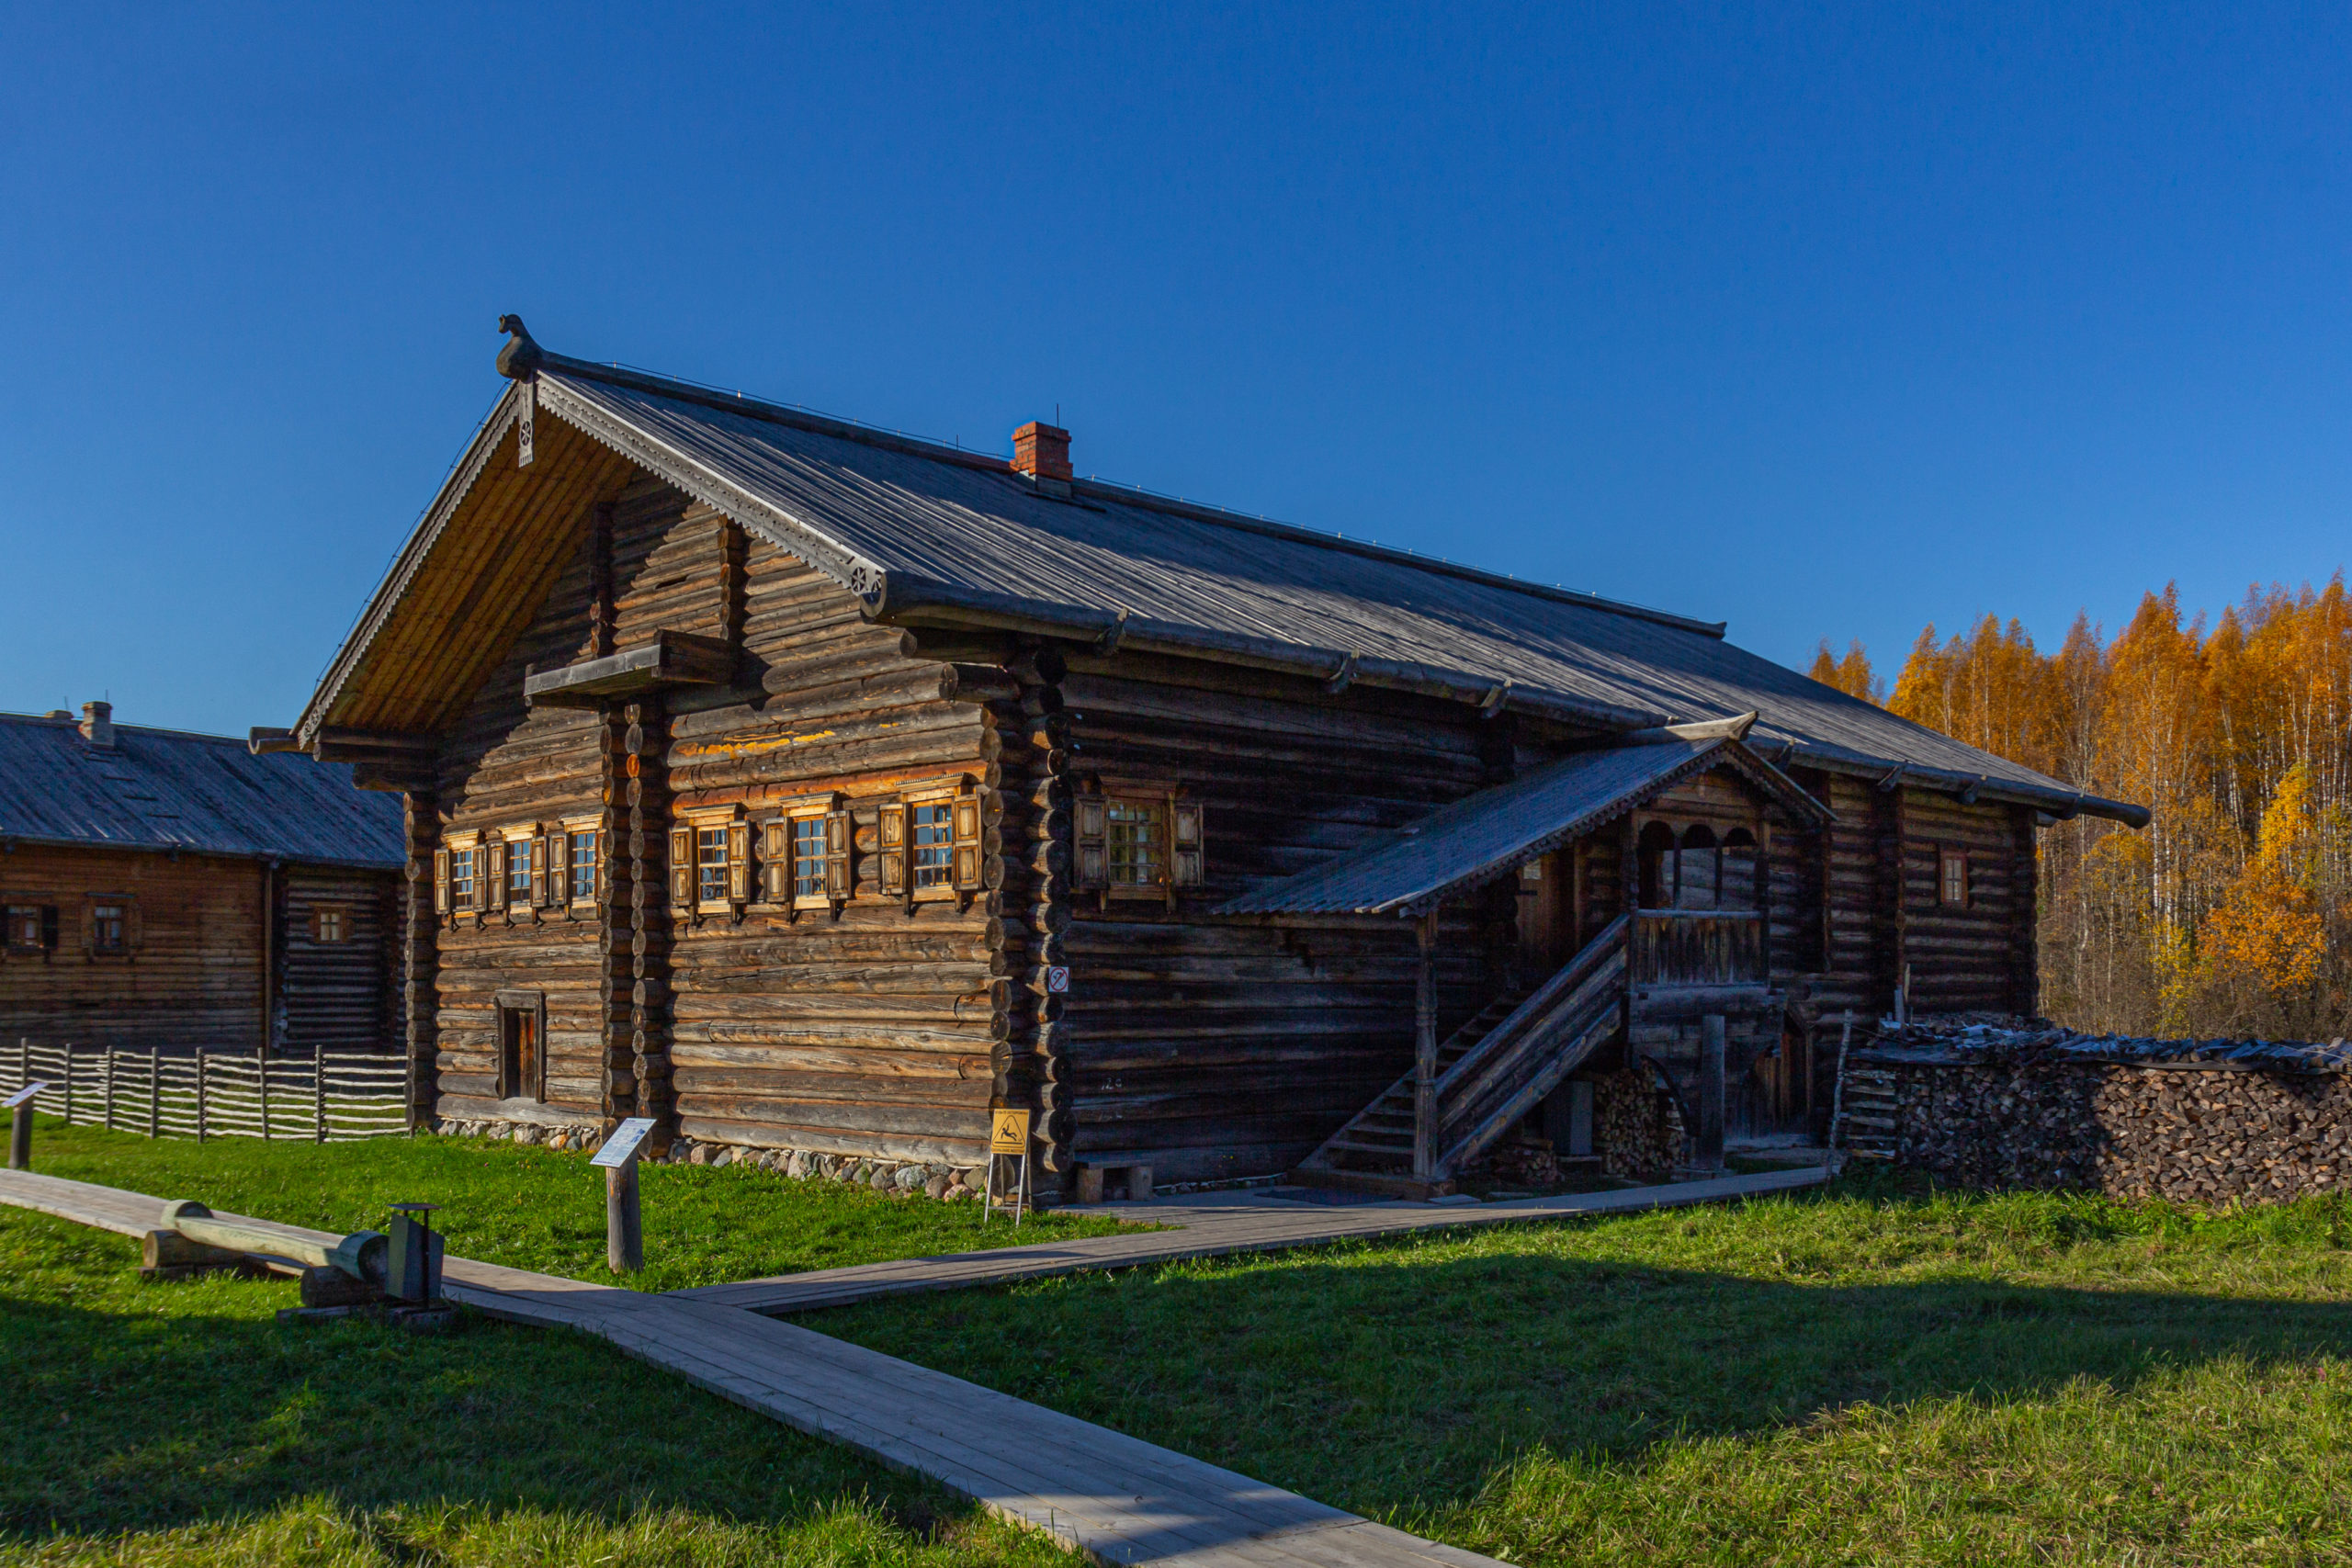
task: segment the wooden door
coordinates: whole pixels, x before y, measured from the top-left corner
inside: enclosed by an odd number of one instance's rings
[[[1518,922],[1521,959],[1527,979],[1533,983],[1550,976],[1576,953],[1577,943],[1571,854],[1556,851],[1529,863],[1520,870],[1518,883]]]

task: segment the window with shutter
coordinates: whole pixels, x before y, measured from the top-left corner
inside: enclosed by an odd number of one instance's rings
[[[11,904],[6,909],[6,944],[9,952],[21,954],[40,954],[45,951],[41,906],[28,904]]]
[[[959,892],[978,891],[983,882],[981,801],[976,796],[964,796],[952,802],[953,821],[954,886]]]
[[[692,828],[680,827],[672,829],[670,835],[670,883],[672,903],[680,908],[691,908],[694,902],[695,884],[695,835]]]
[[[129,952],[128,912],[124,902],[113,897],[94,897],[86,902],[85,951],[93,956],[118,956]]]
[[[834,811],[825,818],[826,864],[825,869],[826,896],[830,898],[845,900],[851,897],[854,890],[852,862],[854,829],[851,814],[845,811]]]
[[[451,907],[451,852],[446,850],[438,850],[434,852],[432,868],[434,908],[436,914],[447,915]]]
[[[906,807],[896,802],[881,806],[878,823],[879,872],[877,880],[880,891],[887,896],[903,896],[908,890],[908,815]]]
[[[1195,803],[1179,801],[1173,808],[1173,886],[1180,887],[1201,886],[1204,878],[1203,808]]]
[[[727,898],[735,903],[748,902],[752,897],[751,866],[751,826],[738,821],[726,829],[726,852]]]
[[[1970,885],[1968,857],[1964,851],[1944,848],[1939,853],[1939,903],[1944,908],[1965,908],[1969,906]]]
[[[1080,891],[1107,888],[1109,878],[1107,845],[1107,802],[1100,796],[1079,796],[1074,803],[1075,826],[1072,871],[1073,886]]]

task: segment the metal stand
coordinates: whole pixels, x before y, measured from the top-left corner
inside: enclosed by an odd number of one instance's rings
[[[28,1100],[13,1108],[8,1169],[27,1172],[31,1169],[30,1155],[33,1127],[33,1105]]]
[[[992,1153],[989,1157],[982,1219],[983,1225],[990,1214],[1009,1206],[1012,1213],[1012,1222],[1016,1229],[1029,1205],[1030,1190],[1030,1161],[1025,1154],[1015,1156],[1001,1156]],[[1007,1157],[1015,1162],[1017,1175],[1009,1196],[999,1196],[999,1171],[1001,1164]]]

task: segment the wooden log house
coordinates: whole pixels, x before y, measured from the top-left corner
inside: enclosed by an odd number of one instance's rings
[[[1024,424],[1008,460],[542,351],[511,316],[498,367],[510,380],[286,740],[404,797],[411,889],[402,930],[420,1119],[585,1128],[647,1114],[669,1139],[976,1166],[992,1104],[1035,1111],[1040,1184],[1074,1188],[1081,1168],[1148,1167],[1162,1182],[1280,1173],[1429,1190],[1560,1109],[1599,1073],[1650,1073],[1675,1100],[1704,1167],[1726,1122],[1820,1129],[1828,1111],[1823,1042],[1844,1009],[1876,1015],[1906,980],[1917,1009],[2033,1010],[2035,824],[2082,810],[2144,823],[2141,808],[2095,798],[1821,686],[1725,642],[1723,626],[1075,477],[1064,430]]]
[[[394,1051],[398,1044],[395,953],[403,849],[397,803],[353,789],[348,768],[296,756],[254,756],[239,739],[114,723],[109,703],[91,702],[77,724],[67,712],[0,716],[0,1049],[28,1039],[40,1044],[189,1051]]]

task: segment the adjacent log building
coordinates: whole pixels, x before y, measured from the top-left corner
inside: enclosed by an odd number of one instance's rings
[[[108,703],[90,702],[77,724],[68,713],[0,716],[0,1042],[187,1050],[392,1050],[399,1037],[393,963],[402,863],[401,817],[395,802],[352,788],[348,768],[296,756],[254,757],[239,739],[115,724]]]
[[[1810,682],[1725,642],[1722,626],[1075,477],[1066,431],[1023,425],[1010,461],[543,352],[511,317],[499,367],[511,380],[298,721],[260,741],[343,761],[407,807],[406,1031],[423,1118],[591,1127],[641,1113],[671,1138],[976,1165],[991,1104],[1035,1111],[1041,1180],[1075,1184],[1080,1168],[1148,1166],[1163,1182],[1278,1172],[1425,1190],[1537,1127],[1578,1145],[1596,1084],[1665,1085],[1700,1166],[1717,1158],[1724,1122],[1818,1129],[1838,1017],[1848,1009],[2033,1010],[2036,823],[2081,811],[2146,819]]]

